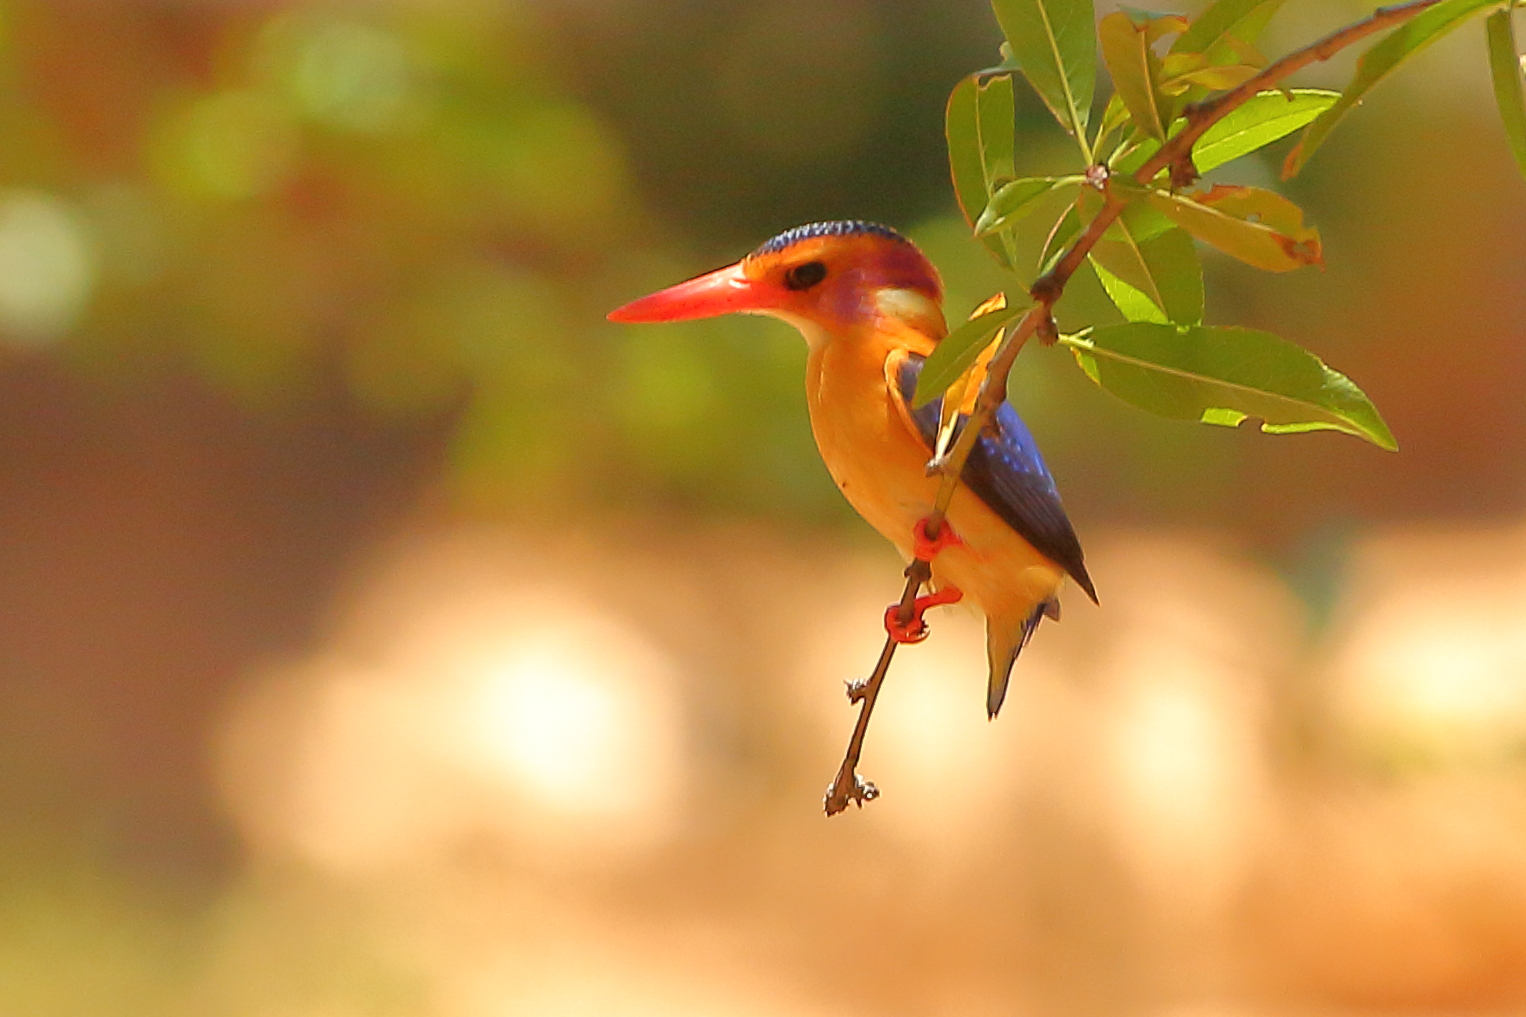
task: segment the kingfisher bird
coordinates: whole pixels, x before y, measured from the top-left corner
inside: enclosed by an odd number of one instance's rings
[[[910,240],[889,227],[856,219],[808,224],[780,233],[735,263],[636,300],[608,313],[609,320],[626,323],[680,321],[735,313],[771,315],[797,328],[808,344],[806,392],[813,435],[829,473],[854,509],[904,555],[932,562],[931,595],[919,598],[912,621],[899,624],[894,604],[886,613],[886,629],[897,642],[918,642],[927,635],[921,611],[965,597],[986,616],[989,672],[986,710],[994,718],[1003,702],[1013,664],[1043,618],[1059,618],[1058,592],[1067,574],[1096,602],[1078,538],[1064,510],[1052,478],[1026,425],[1008,402],[1002,404],[966,462],[943,526],[929,540],[926,525],[941,483],[927,471],[942,420],[941,398],[914,411],[912,398],[924,360],[948,333],[942,309],[943,289],[937,270]]]

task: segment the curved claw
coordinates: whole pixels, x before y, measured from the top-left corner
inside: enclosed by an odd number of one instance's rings
[[[929,608],[954,603],[962,599],[962,591],[954,587],[946,587],[936,592],[915,598],[910,619],[903,624],[899,618],[900,604],[892,604],[886,610],[884,622],[887,633],[895,643],[906,644],[921,643],[930,633],[922,614]]]
[[[916,523],[913,530],[914,540],[914,557],[925,562],[931,562],[937,554],[949,547],[962,545],[962,541],[946,520],[941,523],[936,537],[929,536],[927,532],[928,519],[924,517]]]

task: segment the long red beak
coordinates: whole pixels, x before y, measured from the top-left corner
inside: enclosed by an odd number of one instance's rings
[[[748,279],[744,273],[742,263],[738,262],[638,299],[607,313],[608,320],[624,323],[653,323],[706,318],[732,313],[758,312],[777,306],[777,298],[768,287]]]

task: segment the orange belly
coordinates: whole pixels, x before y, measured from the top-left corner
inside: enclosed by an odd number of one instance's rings
[[[907,424],[893,400],[884,367],[889,345],[867,339],[840,339],[813,349],[808,364],[808,402],[814,435],[828,470],[853,507],[909,560],[912,555],[912,527],[933,510],[940,479],[926,475],[927,449]],[[1041,554],[965,487],[956,491],[947,519],[963,543],[942,551],[932,565],[934,586],[958,586],[973,605],[989,616],[1026,618],[1037,604],[1054,596],[1065,572]]]

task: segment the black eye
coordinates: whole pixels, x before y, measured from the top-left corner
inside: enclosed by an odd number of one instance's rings
[[[784,275],[784,286],[793,291],[803,291],[809,289],[822,281],[827,273],[826,265],[819,261],[810,261],[794,267],[786,271]]]

